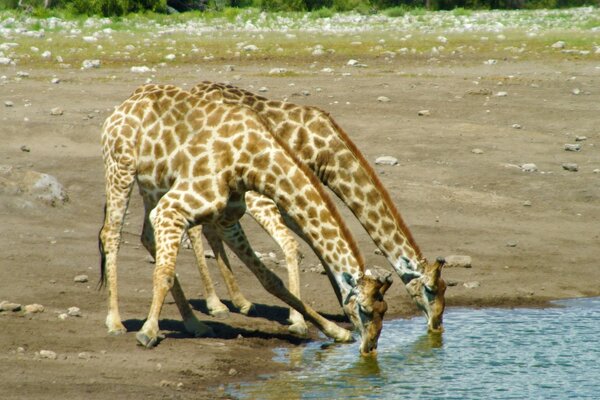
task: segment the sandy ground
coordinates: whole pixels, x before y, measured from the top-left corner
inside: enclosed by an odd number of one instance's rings
[[[431,63],[424,62],[388,64],[373,58],[366,69],[350,68],[351,76],[319,74],[301,64],[272,62],[236,63],[235,71],[225,72],[221,63],[159,71],[154,81],[190,86],[201,80],[229,81],[239,74],[242,79],[232,82],[246,88],[269,87],[268,96],[321,107],[331,112],[370,161],[383,154],[398,157],[399,165],[376,168],[427,257],[463,253],[473,257],[472,269],[445,269],[443,275],[452,285],[447,292],[447,306],[540,306],[550,299],[600,295],[598,266],[600,174],[592,171],[599,168],[600,62],[596,61],[502,61],[490,66],[478,60]],[[191,250],[181,250],[178,267],[184,288],[200,318],[213,325],[219,336],[213,339],[196,339],[185,335],[173,302],[165,305],[161,325],[168,337],[153,351],[137,347],[134,336],[150,308],[152,265],[139,241],[142,211],[139,196],[134,192],[120,254],[120,304],[129,334],[109,338],[104,327],[107,293],[95,288],[99,276],[97,234],[101,224],[104,189],[99,142],[101,125],[112,109],[146,79],[125,69],[67,70],[30,70],[30,77],[15,82],[15,67],[1,67],[0,73],[12,77],[0,90],[0,163],[16,170],[33,170],[54,175],[67,189],[71,201],[63,206],[50,207],[34,201],[25,206],[23,197],[4,194],[0,197],[0,301],[45,305],[45,312],[28,316],[20,312],[0,312],[0,391],[2,399],[30,399],[211,398],[225,396],[219,385],[256,378],[259,374],[284,368],[271,361],[273,347],[302,345],[302,341],[287,334],[283,304],[265,292],[254,277],[234,259],[234,270],[247,297],[258,305],[256,316],[246,317],[233,312],[228,320],[217,320],[205,314],[202,291]],[[319,310],[340,321],[341,310],[325,276],[309,271],[317,259],[303,246],[302,296]],[[398,278],[388,293],[389,317],[405,317],[417,313]],[[370,265],[388,266],[357,222],[345,214]],[[281,251],[247,216],[242,220],[258,252]],[[276,66],[303,71],[299,76],[276,77],[263,73]],[[586,136],[581,152],[565,152],[564,143],[575,143],[575,136]],[[75,305],[83,315],[60,320],[58,314]],[[507,92],[507,97],[467,93],[482,89]],[[57,352],[56,360],[41,359],[35,354],[43,349]],[[527,174],[516,165],[534,162],[540,171]],[[579,172],[564,171],[561,165],[567,161],[579,164]],[[74,276],[87,273],[88,283],[74,283]],[[50,116],[53,106],[63,108],[63,116]],[[285,277],[285,268],[272,264],[273,269]],[[49,83],[54,74],[63,80],[57,85]],[[477,281],[480,286],[470,289],[462,284]],[[378,96],[388,96],[391,102],[379,103]],[[223,283],[216,288],[227,299]],[[430,116],[417,116],[424,109],[430,110]],[[303,90],[310,90],[311,96],[296,95]],[[208,262],[217,278],[214,259]]]

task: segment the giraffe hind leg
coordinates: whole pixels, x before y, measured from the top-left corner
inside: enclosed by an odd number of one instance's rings
[[[221,302],[216,293],[212,279],[205,260],[204,249],[201,236],[202,232],[202,226],[200,225],[188,229],[188,233],[197,261],[197,265],[205,291],[206,302],[209,314],[219,319],[223,319],[229,317],[229,310],[227,306]]]
[[[116,335],[125,333],[126,329],[122,323],[118,306],[117,271],[117,254],[120,246],[121,232],[135,177],[135,170],[132,165],[125,162],[118,162],[108,157],[105,159],[106,177],[106,197],[104,222],[99,234],[99,247],[101,258],[101,285],[106,284],[108,291],[108,312],[105,322],[109,334]]]

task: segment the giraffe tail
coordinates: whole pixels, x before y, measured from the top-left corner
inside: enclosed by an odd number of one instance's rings
[[[102,232],[104,227],[104,223],[99,231],[98,238],[98,244],[100,256],[100,277],[97,286],[98,290],[102,289],[106,285],[107,281],[106,270],[106,256],[104,246],[102,239]],[[106,219],[107,206],[105,202],[104,209],[104,222]]]

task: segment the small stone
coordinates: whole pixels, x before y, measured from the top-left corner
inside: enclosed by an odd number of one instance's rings
[[[270,76],[271,75],[283,74],[287,72],[287,69],[283,68],[272,68],[269,72]]]
[[[238,372],[235,368],[231,368],[228,372],[228,373],[230,376],[234,376],[238,374]]]
[[[519,124],[513,124],[512,127],[514,129],[522,129],[522,126]]]
[[[569,171],[573,172],[577,172],[578,170],[578,164],[574,163],[563,163],[562,166],[563,169]]]
[[[468,289],[472,289],[480,287],[480,282],[476,281],[471,281],[469,282],[465,282],[464,281],[463,286]]]
[[[452,287],[457,286],[458,284],[458,282],[453,280],[447,280],[446,282],[447,286]]]
[[[224,71],[227,72],[233,72],[235,69],[234,65],[225,65],[224,67]]]
[[[506,246],[509,247],[517,247],[517,242],[513,241],[510,241],[506,243]]]
[[[50,359],[54,360],[57,359],[57,355],[54,351],[46,350],[40,350],[39,353],[40,358],[46,359]]]
[[[86,69],[99,68],[101,64],[100,60],[96,59],[92,60],[84,60],[82,63],[82,69]]]
[[[358,61],[354,59],[350,59],[346,64],[348,66],[354,66],[358,64],[359,63]]]
[[[504,97],[508,96],[508,93],[504,91],[500,91],[495,94],[496,97]]]
[[[0,57],[0,65],[8,65],[12,63],[12,59],[10,58],[4,57]]]
[[[175,383],[171,381],[165,380],[161,380],[159,384],[160,386],[161,387],[166,388],[170,387],[174,387],[175,385]]]
[[[52,84],[58,84],[62,81],[58,78],[53,78],[51,81]]]
[[[579,142],[587,140],[587,137],[585,136],[576,136],[575,139],[575,141]]]
[[[538,169],[535,163],[527,163],[522,165],[521,166],[522,171],[529,172],[536,172]]]
[[[581,90],[579,88],[575,88],[570,92],[574,95],[578,95],[581,94]]]
[[[29,152],[32,150],[28,147],[30,146],[24,145],[23,144],[20,148],[21,151],[25,152]]]
[[[210,259],[215,259],[216,257],[213,251],[214,250],[205,250],[204,253],[204,257]]]
[[[7,301],[4,301],[0,302],[0,312],[7,311],[15,312],[20,311],[22,307],[21,304],[13,303]]]
[[[242,49],[245,51],[249,51],[250,52],[259,50],[257,46],[252,44],[247,44],[249,45],[245,45]]]
[[[470,151],[474,154],[482,154],[485,152],[481,149],[477,148],[473,149]]]
[[[487,95],[492,95],[492,91],[490,89],[484,88],[478,88],[476,89],[469,89],[466,93],[470,95],[484,95],[489,96]]]
[[[69,317],[68,314],[64,313],[62,313],[58,315],[58,318],[61,320],[65,320]]]
[[[24,348],[20,346],[18,346],[16,351],[18,354],[22,354],[25,353],[25,348]]]
[[[472,257],[465,255],[450,255],[445,257],[444,256],[445,262],[444,267],[453,268],[472,268]]]
[[[62,109],[58,107],[57,107],[50,109],[50,115],[55,116],[59,116],[64,114],[62,113],[64,113]]]
[[[418,112],[418,116],[429,116],[430,114],[430,110],[428,110],[424,109],[426,110],[421,110]]]
[[[74,277],[74,282],[79,283],[83,283],[88,282],[88,276],[84,274],[80,275],[78,275]]]
[[[375,255],[378,255],[383,256],[383,252],[378,248],[377,248],[373,251]]]
[[[375,164],[380,165],[388,165],[392,166],[398,164],[398,159],[392,156],[380,156],[375,160]]]
[[[67,313],[69,316],[76,317],[81,317],[81,310],[77,307],[70,307],[67,311]]]
[[[595,169],[594,168],[593,173],[599,174],[597,173],[600,173],[600,169]]]
[[[566,44],[564,41],[558,41],[551,45],[551,47],[557,49],[561,49],[565,48]]]
[[[26,305],[24,308],[25,313],[29,314],[36,313],[40,313],[44,312],[44,306],[43,306],[39,304],[28,304],[30,305]]]
[[[88,352],[81,352],[78,354],[78,358],[80,359],[87,360],[91,359],[91,354]]]
[[[5,107],[13,107],[14,105],[15,104],[11,101],[8,101],[8,100],[4,102]]]
[[[132,66],[130,70],[133,73],[146,73],[151,71],[151,69],[149,67],[145,66]]]
[[[174,54],[169,54],[165,55],[164,59],[168,61],[172,61],[176,59],[176,55]]]
[[[564,147],[565,151],[572,151],[576,152],[580,151],[582,147],[581,144],[577,143],[575,144],[565,144]]]
[[[532,206],[532,202],[528,200],[527,200],[523,202],[523,206],[529,207]]]
[[[327,67],[322,69],[321,68],[321,72],[327,73],[331,73],[335,71],[331,68]]]
[[[390,98],[386,96],[379,96],[377,99],[378,102],[387,103],[385,102],[390,102]]]
[[[267,87],[263,86],[259,88],[258,91],[261,92],[267,92],[270,90]]]
[[[29,73],[22,71],[18,71],[16,74],[17,77],[21,78],[25,78],[29,77]]]

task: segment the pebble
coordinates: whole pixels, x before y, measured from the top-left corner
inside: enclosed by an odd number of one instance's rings
[[[74,282],[81,283],[89,282],[88,281],[88,276],[84,274],[80,275],[78,275],[74,277]]]
[[[44,306],[43,306],[39,304],[28,304],[30,305],[26,305],[24,308],[25,313],[29,314],[36,313],[40,313],[44,312],[45,309]]]
[[[472,268],[472,257],[465,255],[449,255],[444,257],[445,261],[444,268]]]
[[[581,90],[579,88],[575,88],[570,92],[574,95],[578,95],[581,94]]]
[[[52,359],[53,360],[57,359],[57,355],[56,352],[48,350],[40,350],[39,353],[40,358],[48,359]]]
[[[512,128],[517,129],[522,129],[522,126],[519,124],[514,124],[513,123]]]
[[[29,152],[31,151],[30,147],[26,145],[22,145],[20,148],[21,151],[25,152]]]
[[[380,156],[375,160],[375,164],[380,165],[388,165],[392,166],[398,164],[398,159],[392,156]]]
[[[70,307],[67,311],[67,315],[75,317],[81,317],[81,310],[77,307]]]
[[[321,72],[327,73],[331,73],[335,71],[331,68],[327,67],[322,69],[321,68]]]
[[[88,352],[80,352],[78,355],[78,357],[79,359],[88,360],[92,358],[91,354]]]
[[[7,65],[11,64],[12,60],[11,58],[4,57],[0,57],[0,65]]]
[[[564,146],[564,150],[567,151],[573,151],[577,152],[581,150],[581,144],[577,143],[575,144],[565,144]]]
[[[88,69],[95,68],[99,68],[101,64],[100,60],[96,59],[87,59],[82,62],[82,69]]]
[[[479,287],[480,287],[480,282],[476,281],[472,281],[468,282],[464,282],[463,285],[465,288],[469,289],[473,289]]]
[[[62,313],[58,315],[58,318],[61,320],[66,320],[68,318],[68,314],[64,313]]]
[[[225,65],[224,67],[224,71],[227,72],[233,72],[235,69],[234,65],[232,65],[228,64],[230,65]]]
[[[133,73],[146,73],[151,71],[151,69],[149,67],[145,66],[132,66],[130,70]]]
[[[473,149],[470,151],[474,154],[482,154],[485,152],[481,149],[477,148]]]
[[[377,99],[378,102],[390,102],[390,98],[386,96],[379,96]]]
[[[587,140],[587,137],[585,136],[576,136],[575,138],[576,139],[574,140],[578,142]]]
[[[513,241],[510,241],[506,243],[506,246],[509,247],[517,247],[517,242]]]
[[[64,111],[60,108],[59,107],[55,107],[50,110],[50,115],[54,116],[58,116],[63,115]]]
[[[528,163],[521,165],[521,167],[522,171],[529,172],[534,172],[538,170],[536,164],[532,163]]]
[[[258,49],[257,45],[249,44],[247,46],[246,44],[243,48],[244,51],[257,51]]]
[[[209,249],[204,251],[204,257],[210,259],[215,259],[216,257],[213,251]]]
[[[528,200],[527,200],[523,202],[523,206],[529,207],[532,206],[532,202]]]
[[[358,64],[359,63],[358,61],[354,59],[350,59],[346,64],[348,66],[354,66]]]
[[[484,88],[479,88],[475,89],[469,89],[466,93],[470,95],[492,95],[492,91],[490,89]]]
[[[504,91],[500,91],[495,94],[496,97],[504,97],[508,96],[508,93]]]
[[[11,101],[8,101],[8,100],[4,102],[5,107],[13,107],[14,105],[15,104]]]
[[[0,312],[5,311],[10,311],[15,312],[20,311],[22,307],[21,304],[13,303],[7,301],[3,301],[1,302],[0,303]]]
[[[268,88],[263,86],[264,87],[261,87],[257,90],[260,92],[268,92],[269,89]]]
[[[53,78],[51,81],[52,84],[58,84],[62,81],[58,78]]]
[[[593,173],[600,173],[600,169],[595,169],[594,168]]]
[[[564,41],[558,41],[551,45],[552,48],[561,49],[565,48],[566,44]]]
[[[430,114],[430,110],[421,110],[418,112],[418,116],[429,116]]]
[[[30,76],[29,73],[22,71],[18,71],[16,74],[16,76],[22,78],[26,78]]]
[[[578,164],[574,163],[563,163],[562,166],[563,169],[569,171],[573,172],[577,172],[578,170]]]
[[[283,68],[272,68],[269,72],[270,75],[281,74],[283,74],[287,72],[287,69]]]
[[[228,373],[230,376],[234,376],[238,374],[238,372],[235,368],[231,368],[228,372]]]

